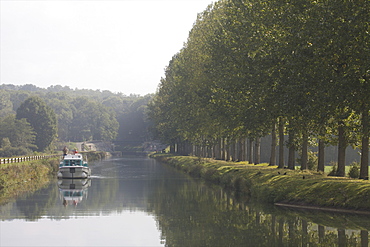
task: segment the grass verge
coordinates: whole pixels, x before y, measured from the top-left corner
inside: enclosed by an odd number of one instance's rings
[[[200,159],[196,157],[186,156],[177,156],[169,154],[155,154],[151,157],[175,167],[195,177],[198,177],[220,185],[237,193],[246,194],[260,202],[292,204],[296,205],[324,207],[362,211],[370,211],[370,182],[362,180],[339,177],[329,177],[324,174],[310,171],[279,169],[275,166],[268,166],[267,164],[255,165],[251,165],[245,162],[234,162],[218,161],[210,159]]]
[[[0,205],[4,204],[22,194],[35,191],[41,188],[48,183],[50,179],[55,178],[58,170],[60,156],[53,158],[39,160],[27,161],[18,163],[0,164]],[[107,157],[107,153],[100,151],[83,152],[87,157],[89,161],[100,160]]]
[[[56,174],[58,167],[59,162],[57,158],[49,158],[49,159],[29,161],[19,163],[9,164],[0,164],[0,205],[4,204],[12,198],[14,198],[23,193],[35,191],[42,187],[49,182],[50,178]]]

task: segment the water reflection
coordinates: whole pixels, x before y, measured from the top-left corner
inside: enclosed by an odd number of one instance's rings
[[[162,235],[166,242],[167,246],[362,246],[369,246],[368,232],[370,228],[370,216],[320,212],[316,211],[300,211],[276,207],[269,205],[254,204],[241,199],[237,199],[219,188],[198,183],[196,190],[190,188],[185,184],[177,188],[172,188],[174,194],[168,194],[170,183],[163,182],[163,186],[156,186],[166,191],[167,197],[158,196],[164,192],[158,192],[157,196],[153,196],[158,200],[152,205],[162,230]]]
[[[88,194],[88,189],[91,185],[91,179],[59,179],[58,181],[59,193],[59,197],[65,207],[69,205],[77,206],[82,200],[87,198]]]
[[[136,234],[141,239],[148,236],[149,231],[153,232],[153,228],[148,227],[155,219],[158,235],[152,234],[158,240],[146,245],[167,246],[362,246],[369,246],[370,215],[344,214],[302,210],[296,210],[254,203],[246,198],[239,198],[220,188],[186,176],[169,167],[159,164],[153,160],[139,158],[133,159],[127,158],[100,162],[92,165],[93,173],[91,180],[68,180],[54,181],[48,186],[31,195],[24,195],[13,202],[0,206],[0,212],[2,221],[1,234],[3,240],[4,229],[10,229],[10,225],[3,224],[17,219],[43,222],[48,219],[58,232],[61,223],[65,227],[76,227],[79,223],[88,225],[94,231],[93,226],[105,230],[93,232],[96,239],[111,239],[105,245],[129,246],[127,240]],[[17,234],[21,234],[22,225],[17,227]],[[136,239],[131,241],[130,246],[138,243]],[[79,206],[66,207],[62,203]],[[54,228],[47,227],[49,232]],[[93,245],[89,242],[84,245]],[[124,235],[131,230],[129,235]]]

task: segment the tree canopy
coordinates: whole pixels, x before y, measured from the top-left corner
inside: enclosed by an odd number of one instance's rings
[[[34,150],[39,150],[35,146],[35,139],[38,134],[28,122],[24,119],[11,119],[11,116],[16,114],[16,111],[31,97],[37,97],[54,111],[57,122],[57,136],[56,140],[61,142],[76,141],[80,142],[85,141],[97,140],[110,141],[119,141],[115,149],[120,150],[119,145],[140,145],[150,138],[148,130],[149,122],[146,117],[146,106],[152,95],[141,96],[137,95],[131,95],[127,96],[120,93],[114,93],[107,91],[80,89],[73,89],[59,85],[51,86],[46,89],[37,87],[31,84],[17,86],[9,84],[4,84],[0,86],[0,98],[2,103],[0,106],[0,140],[6,139],[5,143],[9,146],[8,150],[6,154],[8,156],[25,154]],[[22,147],[18,147],[18,140],[15,136],[25,136],[28,141]],[[8,131],[12,125],[24,123],[22,121],[28,124],[28,128],[11,128],[13,132]],[[17,151],[14,149],[22,149],[22,151]]]
[[[279,118],[283,128],[279,129],[290,136],[288,143],[292,154],[299,148],[301,156],[301,168],[306,170],[308,157],[307,148],[312,143],[322,139],[324,144],[338,144],[338,176],[344,176],[345,149],[349,144],[362,149],[361,169],[363,178],[368,177],[370,89],[369,77],[370,73],[370,2],[361,0],[345,1],[315,1],[297,0],[293,1],[221,0],[211,5],[202,13],[198,17],[183,48],[171,60],[157,92],[150,105],[150,115],[155,124],[156,133],[164,141],[170,144],[188,142],[195,145],[212,146],[217,139],[234,140],[247,137],[257,142],[259,138],[272,133]],[[294,164],[287,165],[294,169]]]
[[[55,139],[57,135],[57,121],[56,116],[54,112],[51,107],[47,106],[45,102],[41,98],[33,96],[24,101],[17,110],[17,119],[25,119],[30,125],[36,133],[35,143],[38,151],[45,151]]]

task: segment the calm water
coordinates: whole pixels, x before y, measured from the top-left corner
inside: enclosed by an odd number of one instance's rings
[[[173,246],[364,246],[369,247],[370,216],[290,210],[269,205],[254,204],[246,199],[237,199],[220,188],[190,178],[153,160],[144,158],[123,158],[98,162],[91,165],[93,176],[91,180],[73,180],[53,181],[47,186],[30,195],[23,195],[15,201],[0,207],[1,218],[0,233],[0,246]]]

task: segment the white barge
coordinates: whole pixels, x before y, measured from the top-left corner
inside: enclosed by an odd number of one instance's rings
[[[74,154],[67,154],[63,156],[63,158],[60,163],[59,168],[58,175],[57,175],[59,179],[69,178],[70,179],[85,179],[90,177],[91,175],[91,170],[88,166],[87,162],[85,161],[84,160],[82,154],[76,153]]]

